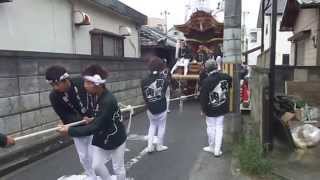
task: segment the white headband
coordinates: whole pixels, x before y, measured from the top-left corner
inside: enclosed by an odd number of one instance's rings
[[[46,79],[47,83],[52,83],[64,80],[68,78],[69,77],[71,76],[67,73],[65,73],[58,78],[60,79],[52,80],[47,80]]]
[[[106,81],[107,80],[102,79],[100,75],[96,74],[92,76],[84,76],[84,79],[94,83],[96,85],[100,85],[105,83]]]

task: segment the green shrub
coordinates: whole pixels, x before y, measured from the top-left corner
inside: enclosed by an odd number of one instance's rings
[[[263,156],[263,150],[262,146],[258,141],[256,138],[246,138],[245,140],[243,137],[236,149],[236,155],[239,161],[241,170],[246,173],[250,174],[251,175],[267,175],[271,173],[272,167],[271,161],[270,161],[264,157]]]

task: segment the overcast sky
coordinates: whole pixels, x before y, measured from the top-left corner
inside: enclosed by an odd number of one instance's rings
[[[148,16],[149,17],[157,17],[159,18],[164,17],[159,14],[163,11],[166,10],[170,12],[170,14],[168,17],[168,26],[169,28],[176,24],[182,24],[184,23],[185,15],[185,7],[186,3],[190,0],[119,0],[122,2],[144,14]],[[242,11],[249,12],[249,14],[246,13],[246,25],[250,28],[255,28],[258,15],[260,0],[242,0]],[[209,2],[213,5],[214,5],[219,1],[217,0],[212,0]]]

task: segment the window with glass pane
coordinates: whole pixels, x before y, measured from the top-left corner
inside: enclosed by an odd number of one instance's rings
[[[116,56],[116,52],[115,54],[116,51],[115,42],[114,38],[105,36],[103,36],[103,55],[106,56]]]
[[[121,36],[108,32],[100,30],[95,30],[97,29],[90,31],[91,37],[91,49],[92,55],[105,56],[114,56],[123,57],[124,55],[124,47],[123,49],[124,43],[124,38]]]
[[[252,43],[256,43],[257,41],[257,32],[251,32],[250,35],[251,36],[250,39],[251,39],[250,42]]]

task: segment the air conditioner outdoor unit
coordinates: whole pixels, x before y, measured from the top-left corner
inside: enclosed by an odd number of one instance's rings
[[[79,25],[77,26],[84,25],[90,25],[91,23],[91,21],[90,16],[83,12],[79,11],[75,11],[74,14],[74,21],[75,25]]]

